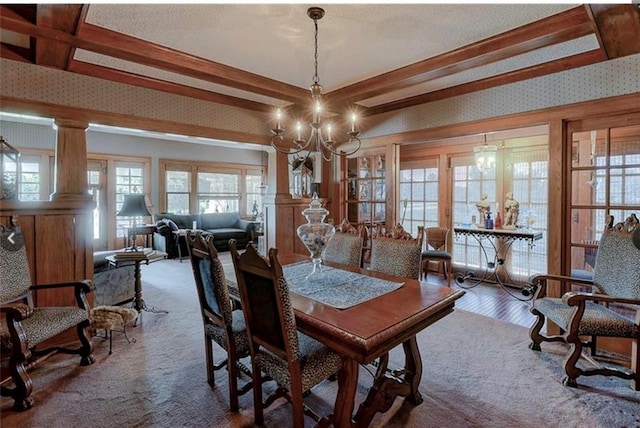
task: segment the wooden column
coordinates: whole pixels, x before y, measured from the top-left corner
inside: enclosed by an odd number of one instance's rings
[[[55,154],[55,172],[54,191],[49,198],[53,201],[84,201],[92,199],[88,193],[87,168],[86,131],[88,124],[84,122],[65,119],[56,119],[55,123],[57,127],[57,136]]]

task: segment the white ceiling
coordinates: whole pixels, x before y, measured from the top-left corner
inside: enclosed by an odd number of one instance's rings
[[[572,8],[577,4],[321,4],[327,14],[319,22],[319,77],[325,93],[470,44]],[[313,22],[305,12],[310,5],[289,4],[90,4],[86,18],[86,22],[306,89],[313,82]],[[467,71],[361,101],[362,106],[371,106],[412,96],[594,49],[599,47],[595,36],[588,36]],[[77,49],[74,59],[125,71],[273,105],[286,105],[283,101],[83,50]]]

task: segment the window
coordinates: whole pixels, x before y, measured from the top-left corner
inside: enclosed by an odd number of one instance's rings
[[[159,212],[165,212],[185,214],[220,212],[239,212],[242,217],[252,216],[253,206],[257,204],[258,212],[262,212],[262,197],[260,193],[263,182],[264,167],[233,164],[219,164],[207,162],[178,161],[160,159],[159,164],[161,181],[160,186],[160,202]]]
[[[135,194],[144,193],[144,165],[135,163],[117,163],[116,168],[116,213],[121,210],[124,200],[124,196],[130,194]],[[116,216],[116,237],[125,237],[125,229],[130,227],[141,220],[125,217],[120,217]]]
[[[239,202],[241,198],[240,191],[240,175],[239,171],[235,172],[198,172],[198,213],[228,212],[239,212]]]
[[[511,249],[510,272],[512,276],[523,279],[534,273],[547,272],[547,213],[548,207],[547,203],[548,187],[548,152],[546,148],[532,148],[510,152],[508,164],[511,170],[510,182],[512,191],[520,205],[518,223],[523,226],[533,227],[537,231],[542,231],[542,239],[535,242],[534,246],[530,248],[529,243],[520,240],[513,243]]]
[[[260,193],[260,187],[263,183],[263,179],[261,171],[248,170],[246,177],[246,187],[245,191],[247,196],[246,198],[246,204],[245,208],[247,213],[251,214],[252,216],[257,215],[262,212],[262,196]]]
[[[524,283],[531,274],[547,271],[547,238],[548,148],[533,140],[534,145],[527,141],[505,140],[500,150],[496,169],[480,174],[471,155],[451,158],[453,178],[453,223],[457,226],[469,227],[479,222],[479,214],[475,205],[480,199],[483,193],[487,195],[494,220],[498,209],[504,220],[504,201],[507,193],[511,192],[519,204],[518,227],[526,227],[528,223],[537,231],[542,231],[542,238],[530,246],[528,241],[516,239],[511,246],[507,261],[510,278],[519,284]],[[453,241],[455,263],[460,268],[485,269],[487,256],[490,261],[495,255],[495,249],[490,245],[484,245],[484,251],[474,237],[456,237]]]
[[[475,206],[476,202],[480,201],[483,194],[487,195],[490,206],[495,207],[496,193],[496,168],[481,174],[476,167],[473,156],[461,156],[451,158],[452,172],[452,178],[453,224],[467,226],[479,221],[479,214]],[[454,261],[467,267],[480,268],[486,259],[483,250],[474,237],[460,237],[453,240]],[[488,256],[493,259],[492,248],[488,249]],[[490,211],[495,212],[494,208]]]
[[[40,156],[27,156],[29,155],[20,157],[21,169],[21,173],[18,185],[18,199],[22,201],[34,201],[41,200],[41,190],[42,192],[41,181],[42,177],[40,163]]]
[[[190,212],[189,208],[191,173],[188,171],[178,171],[166,170],[166,211],[177,214],[187,214]]]
[[[48,199],[49,193],[47,174],[48,168],[49,156],[34,154],[29,154],[22,152],[19,158],[20,166],[20,173],[17,178],[16,195],[17,199],[23,201],[36,201]],[[2,170],[7,173],[15,176],[16,170],[16,163],[9,162],[3,164]]]
[[[400,170],[400,206],[398,210],[400,214],[398,220],[406,230],[410,231],[413,236],[417,236],[418,226],[431,227],[438,226],[439,213],[438,208],[438,193],[439,189],[438,174],[438,165],[437,158],[417,162],[403,163]]]
[[[616,223],[625,220],[632,212],[637,214],[640,209],[640,124],[614,127],[590,126],[589,121],[582,123],[573,123],[569,125],[572,146],[570,170],[571,194],[570,211],[571,237],[571,247],[569,263],[571,270],[575,269],[592,271],[598,242],[603,231],[607,215],[613,215]]]

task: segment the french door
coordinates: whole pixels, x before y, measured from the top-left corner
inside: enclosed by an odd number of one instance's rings
[[[567,156],[567,180],[570,192],[567,199],[569,218],[565,219],[566,235],[564,241],[568,247],[567,256],[564,266],[565,274],[593,271],[598,241],[603,231],[607,216],[612,215],[616,223],[622,221],[632,213],[640,216],[640,118],[636,115],[629,115],[571,122],[567,124],[570,152]]]

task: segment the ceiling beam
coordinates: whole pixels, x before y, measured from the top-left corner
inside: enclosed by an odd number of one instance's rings
[[[584,36],[593,33],[593,25],[584,7],[580,6],[552,16],[444,54],[427,59],[336,90],[327,94],[333,102],[349,101],[356,102],[450,75],[542,48]]]
[[[531,66],[467,83],[395,101],[371,107],[366,111],[366,115],[374,115],[448,98],[517,82],[533,78],[581,67],[603,61],[607,59],[605,54],[601,49],[597,49],[556,60]]]
[[[640,53],[640,7],[636,4],[588,4],[597,31],[599,40],[609,59],[611,59]]]
[[[83,5],[79,4],[38,4],[37,11],[36,24],[41,27],[46,27],[70,34],[75,34],[81,15]],[[59,69],[66,69],[72,55],[72,47],[68,44],[45,38],[37,38],[35,45],[35,63],[39,65],[51,67]]]
[[[16,61],[32,63],[33,62],[31,56],[32,53],[30,49],[17,46],[10,45],[5,43],[0,43],[0,57],[3,58]]]
[[[81,61],[73,61],[70,65],[68,71],[99,78],[136,86],[203,100],[260,112],[271,112],[274,108],[270,105],[240,98],[221,94],[209,91],[149,77],[97,65]]]
[[[272,79],[174,50],[169,48],[124,35],[89,24],[81,24],[78,36],[71,35],[65,32],[50,28],[38,26],[4,13],[4,7],[0,5],[0,27],[33,37],[44,38],[65,43],[74,47],[180,74],[290,102],[308,102],[308,90]]]

